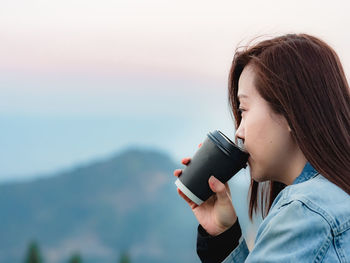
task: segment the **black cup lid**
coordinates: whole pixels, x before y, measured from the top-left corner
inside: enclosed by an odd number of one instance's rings
[[[223,151],[229,156],[230,156],[234,155],[237,151],[237,149],[244,153],[248,155],[249,154],[235,144],[226,136],[221,132],[217,130],[216,130],[212,132],[209,132],[208,137],[216,144],[220,147],[222,151]]]

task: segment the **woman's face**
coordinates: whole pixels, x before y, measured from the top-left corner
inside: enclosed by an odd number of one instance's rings
[[[247,150],[250,156],[248,161],[252,178],[256,181],[260,182],[268,180],[275,180],[286,184],[290,184],[296,176],[292,173],[291,168],[296,174],[302,171],[295,171],[295,167],[291,167],[292,163],[296,160],[298,154],[300,154],[300,150],[292,139],[289,126],[284,116],[274,113],[267,102],[259,94],[254,84],[254,67],[248,64],[244,69],[240,77],[238,87],[238,95],[242,117],[241,123],[236,132],[236,136],[243,140],[245,149]],[[298,165],[302,168],[305,163]],[[287,179],[291,176],[295,177],[289,180]]]

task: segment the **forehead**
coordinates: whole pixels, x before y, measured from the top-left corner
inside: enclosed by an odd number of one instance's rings
[[[243,100],[248,99],[257,95],[256,93],[257,93],[254,82],[255,76],[255,74],[254,69],[252,65],[248,64],[249,65],[245,66],[240,76],[238,84],[238,95],[237,95],[240,101]]]

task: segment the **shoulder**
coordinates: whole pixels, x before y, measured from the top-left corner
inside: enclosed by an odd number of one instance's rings
[[[285,262],[315,262],[315,258],[324,258],[327,250],[328,250],[332,240],[332,236],[331,229],[327,221],[319,214],[309,209],[303,202],[297,200],[293,200],[283,205],[274,207],[263,221],[259,228],[254,248],[249,259],[255,258],[256,259],[269,255],[271,262],[276,262],[280,258],[286,258]]]
[[[275,232],[284,232],[288,229],[293,231],[294,233],[301,232],[305,233],[305,231],[318,229],[320,234],[322,232],[327,236],[330,232],[330,227],[327,220],[319,213],[312,209],[302,201],[295,199],[286,199],[280,200],[270,211],[266,218],[263,221],[259,229],[260,231],[259,235],[263,234],[261,230],[266,229],[270,230],[270,226],[273,226]]]
[[[277,199],[275,204],[270,212],[275,213],[279,211],[283,207],[294,210],[302,210],[306,213],[310,214],[309,216],[315,217],[327,223],[335,235],[342,231],[346,231],[345,226],[349,226],[350,222],[350,195],[321,175],[317,175],[307,181],[286,187],[280,194]],[[303,220],[310,220],[308,217]]]
[[[286,262],[319,262],[323,260],[333,262],[338,261],[338,254],[344,259],[349,248],[350,240],[349,230],[350,228],[350,198],[348,194],[322,176],[319,175],[304,182],[286,187],[276,198],[268,214],[259,227],[254,248],[248,258],[250,262],[259,262],[259,259],[264,258],[268,261],[274,262],[283,257]]]

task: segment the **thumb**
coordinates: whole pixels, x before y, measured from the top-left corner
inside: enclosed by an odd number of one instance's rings
[[[225,185],[219,180],[212,175],[209,179],[209,185],[212,191],[217,194],[218,201],[225,201],[230,200],[228,193],[227,193]]]

